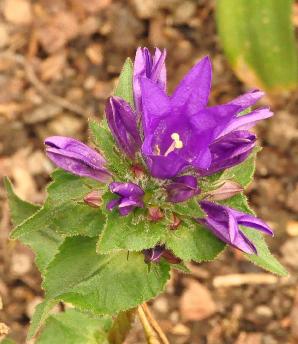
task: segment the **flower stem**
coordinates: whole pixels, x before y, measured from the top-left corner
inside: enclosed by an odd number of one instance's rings
[[[162,330],[155,319],[154,318],[149,309],[146,303],[143,304],[138,307],[138,315],[143,326],[144,331],[146,335],[147,341],[148,344],[169,344],[169,342],[166,337]]]

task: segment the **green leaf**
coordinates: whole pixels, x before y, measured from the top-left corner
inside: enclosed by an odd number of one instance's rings
[[[259,255],[253,255],[245,254],[246,258],[255,264],[262,268],[275,274],[283,276],[287,275],[287,271],[270,252],[262,233],[254,229],[241,226],[241,229],[249,239],[253,242],[257,249]],[[242,194],[239,194],[221,203],[249,214],[255,215],[253,211],[249,207],[246,197]]]
[[[130,58],[127,58],[125,62],[119,78],[119,81],[114,93],[115,96],[119,96],[120,97],[129,103],[134,110],[134,106],[133,85],[133,64]]]
[[[257,147],[244,162],[226,170],[221,174],[220,179],[223,180],[227,179],[231,179],[239,184],[245,188],[246,187],[252,182],[255,170],[255,166],[256,156],[257,152],[261,149]]]
[[[287,0],[279,1],[273,0],[218,0],[216,9],[218,30],[220,39],[227,57],[239,78],[248,84],[253,87],[258,87],[273,91],[278,91],[297,87],[298,82],[298,67],[297,48],[295,40],[294,27],[292,20],[292,16],[293,0]]]
[[[172,250],[175,255],[185,261],[193,260],[197,262],[205,261],[209,261],[215,259],[221,251],[225,248],[225,244],[221,241],[216,238],[212,233],[199,224],[191,224],[181,223],[176,231],[171,231],[166,240],[166,247]]]
[[[8,197],[9,204],[12,221],[13,225],[16,226],[18,225],[26,219],[30,217],[39,210],[40,206],[24,201],[17,196],[14,192],[11,181],[6,177],[2,180],[4,181],[4,186],[5,186]]]
[[[34,251],[35,255],[35,261],[38,268],[43,273],[46,267],[56,253],[58,248],[62,241],[62,239],[53,229],[49,228],[45,229],[43,224],[39,229],[33,232],[28,234],[24,234],[19,238],[24,244],[29,246]],[[14,192],[11,183],[9,179],[5,179],[4,182],[7,191],[13,224],[16,225],[21,224],[25,220],[33,216],[40,208],[39,206],[26,202],[19,198]]]
[[[149,222],[146,218],[144,210],[140,209],[136,209],[135,211],[124,217],[120,217],[119,212],[117,209],[106,213],[107,220],[103,231],[100,236],[97,246],[97,252],[103,254],[110,253],[119,250],[140,251],[144,249],[153,247],[158,243],[168,230],[164,221],[154,222]]]
[[[15,344],[17,343],[13,340],[9,338],[4,338],[4,339],[0,341],[1,344]]]
[[[71,303],[76,307],[80,309],[93,312],[97,314],[112,314],[132,308],[154,297],[164,290],[165,284],[169,277],[169,265],[164,262],[155,266],[149,271],[142,254],[138,253],[130,253],[127,257],[127,252],[120,252],[115,254],[105,255],[96,255],[96,238],[91,238],[79,236],[77,237],[67,238],[60,248],[60,251],[48,267],[43,286],[48,298],[59,299]]]
[[[53,173],[54,182],[48,188],[48,197],[43,207],[31,217],[16,227],[11,236],[14,239],[20,238],[33,233],[42,229],[46,233],[50,233],[51,237],[54,231],[64,236],[69,236],[81,234],[92,236],[98,235],[104,224],[105,219],[100,210],[77,202],[82,202],[83,198],[91,189],[95,189],[100,187],[99,183],[90,179],[78,177],[67,173],[63,171],[57,171]],[[74,214],[81,214],[78,218]]]
[[[36,342],[38,344],[52,344],[53,342],[67,344],[108,344],[107,333],[111,326],[112,320],[110,317],[96,317],[89,314],[86,314],[74,309],[69,309],[64,312],[52,315],[47,319],[45,327],[41,335]]]
[[[117,176],[118,181],[128,181],[125,179],[129,178],[130,162],[126,158],[124,154],[119,151],[112,135],[107,126],[106,120],[104,120],[100,123],[93,121],[90,122],[89,125],[95,145],[97,146],[104,156],[107,162],[107,169]]]
[[[171,207],[171,210],[176,213],[183,216],[199,218],[204,216],[204,213],[195,197],[189,200],[184,202],[177,203],[173,203]]]
[[[28,333],[27,338],[30,339],[34,336],[35,336],[43,322],[48,318],[49,314],[49,313],[52,309],[58,302],[57,300],[53,299],[52,300],[46,299],[41,303],[36,306],[35,312],[32,317]]]
[[[268,271],[276,274],[281,276],[285,276],[289,273],[270,252],[262,233],[256,231],[250,228],[246,228],[242,226],[242,230],[245,234],[255,245],[258,251],[258,255],[251,255],[245,254],[246,258],[258,266]]]
[[[119,313],[113,322],[113,325],[109,332],[108,337],[109,344],[123,344],[131,328],[135,318],[135,313],[136,313],[135,309],[134,309]]]

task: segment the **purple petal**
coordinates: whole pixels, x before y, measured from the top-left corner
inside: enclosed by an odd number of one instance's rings
[[[130,183],[112,182],[109,186],[110,191],[122,197],[138,196],[142,196],[144,195],[144,191],[136,184],[132,183]]]
[[[132,159],[134,159],[137,150],[140,149],[142,142],[138,131],[136,114],[134,112],[131,108],[129,104],[122,99],[118,97],[111,97],[107,103],[105,111],[109,127],[120,149],[121,149]]]
[[[204,109],[200,111],[191,117],[191,123],[201,135],[204,135],[206,141],[211,141],[215,139],[227,126],[235,117],[239,109],[238,105],[218,105],[220,106],[215,106]]]
[[[208,56],[198,62],[187,74],[179,84],[174,93],[172,97],[173,110],[177,113],[181,113],[185,112],[186,114],[191,115],[195,114],[202,109],[207,105],[211,86],[212,71],[211,62]]]
[[[167,79],[165,62],[166,58],[166,52],[165,48],[162,52],[157,48],[156,47],[155,52],[153,59],[153,67],[151,73],[151,77],[150,79],[158,83],[159,86],[165,91],[166,91],[166,85]]]
[[[162,53],[159,49],[155,49],[155,53],[153,58],[147,48],[138,48],[136,54],[134,65],[133,87],[134,91],[134,95],[137,112],[140,113],[142,109],[142,95],[140,81],[141,78],[145,78],[150,79],[160,87],[164,90],[166,89],[166,70],[165,63],[166,53],[165,49]]]
[[[193,176],[187,175],[189,176],[183,176],[174,178],[172,183],[166,186],[166,190],[168,194],[168,201],[175,203],[182,202],[187,200],[191,198],[200,192],[200,190],[198,187],[197,183],[197,179]]]
[[[142,250],[145,257],[145,261],[148,262],[159,262],[165,250],[165,247],[162,245],[158,245],[153,248],[149,249]]]
[[[113,199],[108,202],[106,208],[108,208],[106,209],[110,211],[112,210],[117,206],[120,204],[120,200],[119,198],[117,199]]]
[[[236,98],[228,103],[229,104],[239,105],[240,107],[239,111],[241,112],[242,111],[254,105],[258,100],[264,96],[264,92],[261,91],[257,89],[253,89],[243,95],[240,96]]]
[[[99,153],[77,140],[66,137],[54,136],[46,139],[45,142],[47,155],[55,165],[73,174],[83,177],[88,177],[104,183],[111,181],[111,176],[104,166],[105,162],[104,158]]]
[[[255,145],[256,140],[256,136],[247,131],[234,131],[224,136],[217,140],[210,146],[210,150],[212,158],[212,162],[208,169],[204,170],[200,170],[201,175],[210,175],[241,163],[247,158],[252,151]]]
[[[170,100],[162,89],[156,84],[150,80],[145,78],[140,79],[142,94],[142,120],[143,128],[145,136],[149,135],[154,132],[159,123],[161,119],[171,115]]]
[[[273,114],[269,109],[269,108],[264,107],[266,108],[261,108],[253,111],[248,114],[241,116],[238,117],[231,121],[229,125],[220,133],[220,137],[225,135],[233,131],[238,130],[245,130],[249,129],[255,125],[257,121],[271,117]]]
[[[256,229],[262,232],[271,236],[275,235],[274,234],[270,227],[263,221],[260,219],[254,216],[249,214],[243,213],[234,209],[230,209],[239,224],[248,227]]]
[[[266,227],[266,233],[268,233],[268,228],[271,233],[271,230],[260,220],[255,218],[250,215],[240,212],[234,209],[207,201],[201,201],[200,204],[203,210],[207,213],[207,218],[198,220],[210,229],[218,238],[232,246],[241,250],[249,254],[257,254],[257,250],[255,246],[247,236],[239,229],[239,225],[244,223],[249,226],[253,225],[257,229],[264,231],[264,224]],[[260,225],[262,229],[259,228]],[[241,220],[242,217],[243,223]]]

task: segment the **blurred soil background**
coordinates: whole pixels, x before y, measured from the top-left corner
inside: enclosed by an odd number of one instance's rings
[[[53,167],[43,152],[43,139],[51,135],[64,135],[87,141],[87,118],[101,118],[105,100],[111,94],[125,58],[134,55],[137,46],[164,47],[168,50],[167,66],[170,91],[197,60],[207,54],[211,56],[213,63],[213,83],[211,104],[223,103],[243,93],[248,88],[237,80],[227,62],[218,41],[214,16],[215,0],[133,0],[127,1],[103,0],[0,0],[0,177],[9,176],[13,181],[19,195],[32,202],[42,202],[45,196],[45,187]],[[154,301],[151,308],[172,344],[228,343],[243,344],[261,344],[298,343],[298,289],[297,285],[298,255],[298,130],[298,93],[285,92],[263,100],[263,104],[271,104],[276,116],[257,125],[256,131],[264,148],[258,157],[256,179],[250,187],[248,195],[254,208],[275,230],[275,237],[269,241],[271,248],[291,273],[289,277],[279,278],[265,273],[245,260],[240,253],[229,249],[215,263],[191,264],[192,275],[174,274],[165,293]],[[9,335],[18,343],[24,343],[29,321],[35,307],[42,299],[41,280],[34,264],[34,258],[30,250],[18,243],[7,240],[11,226],[5,192],[1,183],[0,188],[1,218],[0,223],[0,293],[3,303],[0,320],[9,327]],[[139,323],[127,338],[127,344],[145,343]],[[294,21],[298,25],[297,2]],[[6,328],[0,323],[0,330]]]

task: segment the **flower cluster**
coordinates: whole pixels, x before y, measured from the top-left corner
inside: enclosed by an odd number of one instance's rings
[[[110,97],[107,103],[105,112],[108,125],[118,147],[130,161],[132,168],[138,169],[148,177],[160,182],[155,184],[164,190],[167,202],[174,203],[186,202],[194,197],[205,213],[205,217],[194,219],[202,224],[221,240],[249,254],[257,253],[257,249],[244,233],[239,226],[244,225],[270,235],[274,234],[266,224],[257,218],[215,202],[198,197],[201,193],[200,180],[243,162],[253,150],[256,144],[256,135],[249,130],[258,121],[272,116],[272,112],[266,107],[251,110],[252,106],[263,96],[263,91],[253,90],[225,104],[214,106],[208,106],[208,100],[211,87],[212,72],[210,58],[204,57],[189,71],[170,97],[166,92],[166,69],[165,64],[166,52],[156,49],[152,56],[147,48],[139,48],[136,54],[133,79],[134,108],[122,98],[115,96]],[[106,206],[108,212],[116,208],[120,216],[126,216],[139,208],[146,208],[146,192],[138,183],[138,179],[131,181],[119,181],[107,167],[106,160],[102,154],[71,138],[54,136],[45,140],[47,156],[59,167],[78,176],[92,178],[109,185],[109,191],[115,195],[114,199],[110,200]],[[168,249],[162,244],[144,251],[146,260],[156,262],[163,257],[171,262],[176,260]],[[241,189],[231,183],[222,193],[231,196]],[[85,203],[100,204],[92,195]]]

